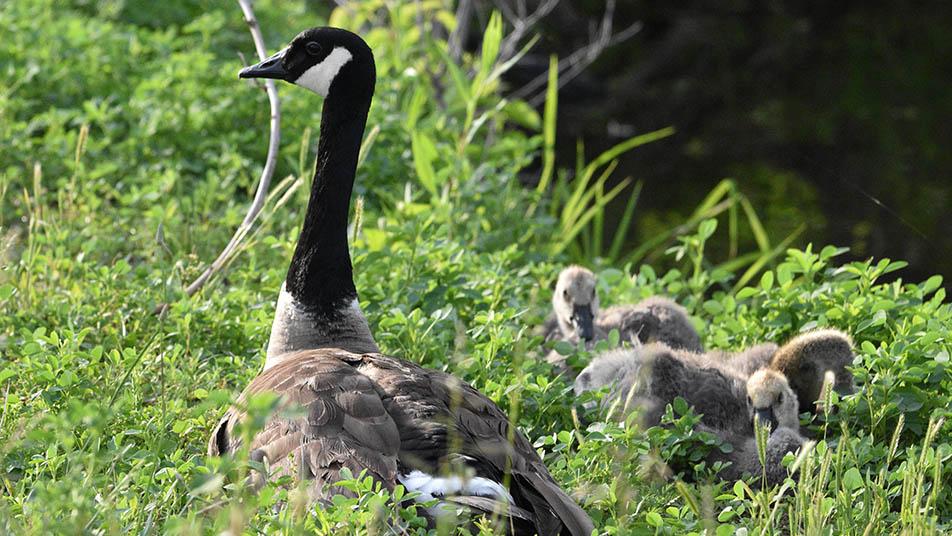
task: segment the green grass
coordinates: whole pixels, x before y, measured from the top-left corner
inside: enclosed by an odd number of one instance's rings
[[[380,533],[386,520],[408,532],[421,530],[414,512],[392,508],[388,495],[356,476],[349,484],[359,497],[308,511],[296,490],[275,486],[251,496],[239,484],[249,462],[205,457],[206,436],[226,407],[260,368],[274,303],[301,221],[313,151],[320,104],[304,91],[282,86],[283,141],[276,182],[289,175],[285,203],[273,202],[228,269],[194,297],[182,291],[228,240],[252,195],[266,148],[268,107],[263,92],[237,80],[238,52],[253,50],[235,4],[217,0],[197,9],[182,0],[156,12],[149,2],[32,1],[0,3],[0,69],[4,74],[0,94],[0,456],[0,532],[19,533],[295,533],[308,527],[321,533]],[[801,476],[774,489],[709,479],[710,468],[694,467],[697,483],[659,479],[666,465],[692,468],[713,444],[693,430],[694,416],[672,407],[669,427],[640,431],[603,422],[581,428],[571,412],[571,387],[535,357],[539,339],[532,330],[546,316],[551,282],[561,265],[595,249],[595,239],[564,240],[590,203],[551,201],[546,192],[522,188],[517,177],[549,144],[543,121],[524,105],[502,102],[492,42],[458,65],[445,65],[445,45],[427,25],[453,17],[439,2],[423,3],[425,28],[417,28],[416,3],[367,2],[332,19],[351,27],[367,22],[365,36],[377,52],[379,83],[369,125],[377,134],[360,168],[356,192],[364,200],[361,224],[353,230],[356,283],[379,344],[386,352],[463,377],[507,410],[540,450],[556,479],[574,493],[604,533],[818,534],[943,533],[952,527],[950,410],[952,312],[938,276],[917,284],[895,279],[904,263],[885,260],[838,265],[836,247],[788,251],[782,240],[762,245],[742,262],[708,259],[703,244],[722,232],[701,206],[695,219],[656,247],[674,246],[658,265],[604,265],[598,287],[608,303],[631,302],[659,292],[679,299],[703,328],[705,346],[729,349],[767,340],[780,341],[812,327],[835,326],[853,335],[859,353],[854,371],[862,391],[837,403],[839,411],[811,425],[819,441],[798,463]],[[269,45],[275,49],[300,28],[325,22],[298,3],[260,1],[255,4]],[[728,217],[726,237],[733,241],[738,209],[752,219],[739,194],[734,205],[720,205],[732,183],[710,196]],[[271,401],[255,400],[252,415],[265,416]],[[164,318],[151,314],[157,303],[172,304]],[[600,161],[588,176],[596,181],[610,161]],[[488,34],[496,39],[506,30],[493,21]],[[554,185],[557,171],[543,158]]]

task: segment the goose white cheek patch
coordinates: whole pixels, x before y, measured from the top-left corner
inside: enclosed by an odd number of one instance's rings
[[[330,85],[339,72],[342,67],[352,59],[352,54],[345,47],[335,47],[333,51],[322,61],[306,70],[302,75],[292,83],[308,89],[326,98]]]

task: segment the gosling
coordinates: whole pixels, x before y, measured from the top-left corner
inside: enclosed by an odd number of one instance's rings
[[[753,373],[747,381],[747,402],[754,420],[771,429],[767,439],[764,460],[761,464],[755,435],[739,435],[713,430],[724,441],[732,445],[733,450],[726,454],[715,448],[708,456],[709,461],[726,461],[731,463],[717,474],[720,478],[735,481],[748,475],[764,478],[766,484],[772,486],[781,483],[789,474],[781,462],[787,453],[795,453],[805,445],[807,440],[799,433],[798,403],[787,380],[781,373],[765,368]]]
[[[562,340],[573,343],[603,340],[614,329],[618,330],[622,341],[635,345],[653,342],[662,342],[672,348],[699,352],[703,351],[700,338],[690,321],[686,310],[675,302],[663,297],[652,297],[634,305],[618,305],[600,311],[595,275],[589,270],[575,265],[567,267],[560,273],[552,299],[553,313],[543,327],[545,341]]]
[[[778,349],[771,359],[769,367],[785,375],[797,396],[800,407],[813,414],[822,412],[825,396],[824,389],[827,384],[841,396],[852,394],[855,390],[854,377],[847,367],[853,364],[854,357],[852,341],[848,335],[835,329],[823,329],[805,333],[795,337]]]

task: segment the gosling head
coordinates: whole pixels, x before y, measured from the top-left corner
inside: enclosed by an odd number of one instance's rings
[[[594,274],[590,270],[577,266],[569,266],[560,273],[552,299],[553,307],[560,329],[565,336],[574,336],[586,341],[594,339],[594,320],[599,308],[599,301],[596,290],[596,282]]]
[[[775,371],[767,369],[761,369],[749,377],[746,385],[748,410],[752,422],[759,421],[763,425],[770,425],[773,432],[781,428],[799,429],[798,407],[798,401],[787,380],[783,375]]]
[[[280,79],[305,88],[326,98],[340,93],[341,98],[358,99],[368,99],[373,93],[375,81],[375,66],[372,52],[366,43],[358,36],[346,30],[328,27],[317,27],[305,31],[297,35],[288,46],[260,63],[242,69],[239,73],[240,78],[261,78]]]
[[[851,394],[854,390],[854,379],[852,373],[846,368],[853,363],[852,341],[847,334],[832,329],[809,332],[795,337],[778,350],[771,361],[771,368],[784,374],[788,379],[791,387],[797,395],[800,407],[811,408],[818,402],[822,402],[825,385],[831,385],[834,390],[841,395]]]

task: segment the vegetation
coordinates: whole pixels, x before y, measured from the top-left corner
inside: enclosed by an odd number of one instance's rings
[[[952,527],[952,441],[951,310],[938,276],[921,283],[879,282],[905,265],[889,260],[837,264],[838,247],[787,249],[780,239],[715,264],[704,253],[709,239],[729,240],[741,219],[757,234],[757,218],[746,198],[724,187],[653,250],[670,252],[668,271],[623,262],[627,253],[594,238],[613,154],[578,167],[589,180],[572,182],[549,166],[552,188],[524,189],[517,176],[551,149],[554,102],[541,117],[524,103],[500,99],[499,19],[490,20],[481,51],[452,63],[434,26],[454,24],[443,3],[369,1],[333,12],[331,23],[359,29],[376,51],[379,81],[358,181],[353,244],[357,288],[378,342],[389,353],[459,375],[500,404],[538,446],[554,476],[575,495],[604,533],[812,534],[941,533]],[[387,522],[410,534],[423,530],[414,510],[394,507],[391,497],[357,474],[349,484],[359,495],[323,509],[307,509],[299,493],[275,485],[254,496],[239,485],[251,462],[205,457],[205,440],[224,409],[260,368],[276,296],[301,221],[319,117],[317,100],[299,89],[283,88],[284,133],[276,189],[238,258],[219,278],[190,298],[182,290],[229,239],[251,197],[265,152],[268,112],[264,92],[236,79],[239,50],[251,56],[250,40],[235,4],[222,0],[195,7],[189,2],[107,2],[32,0],[0,4],[0,69],[5,74],[0,93],[0,392],[4,393],[0,423],[0,531],[12,533],[300,532],[377,534]],[[547,314],[550,284],[563,263],[603,252],[598,289],[607,302],[630,302],[654,294],[671,295],[693,312],[708,347],[731,349],[824,326],[841,328],[855,337],[859,393],[836,402],[837,411],[811,425],[819,442],[797,462],[800,475],[773,489],[712,479],[699,461],[713,442],[691,430],[696,417],[676,403],[668,415],[670,426],[643,431],[603,422],[583,426],[571,411],[571,387],[535,354],[540,340],[533,330]],[[256,8],[270,46],[287,41],[286,29],[326,23],[299,3],[259,1]],[[695,482],[661,478],[667,465],[687,468]],[[267,415],[273,400],[254,400],[253,415]],[[159,303],[171,304],[165,316],[152,314]]]

